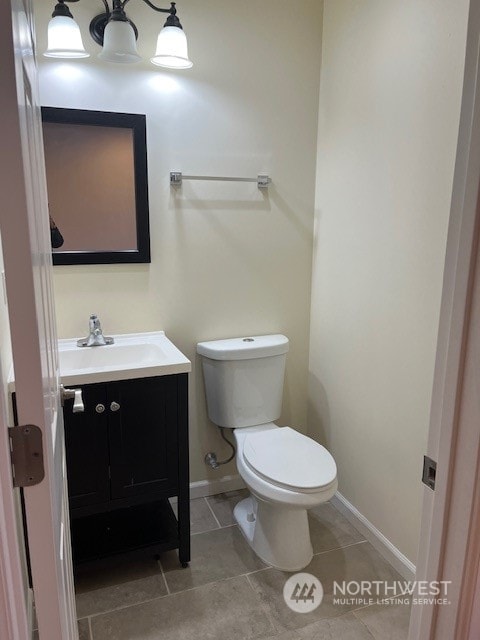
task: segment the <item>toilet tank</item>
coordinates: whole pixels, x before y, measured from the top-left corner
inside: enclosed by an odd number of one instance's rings
[[[278,334],[261,336],[245,337],[197,343],[197,351],[202,357],[202,363],[206,392],[208,414],[211,421],[219,426],[231,428],[249,427],[274,421],[279,418],[281,412],[286,355],[289,347],[288,337]]]

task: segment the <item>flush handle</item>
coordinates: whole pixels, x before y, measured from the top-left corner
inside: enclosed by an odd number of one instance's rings
[[[74,399],[73,408],[73,413],[84,412],[84,406],[82,396],[82,388],[72,389],[64,388],[64,386],[60,384],[60,391],[61,403],[63,407],[65,400],[70,399]]]
[[[120,404],[114,401],[110,404],[110,410],[113,412],[115,412],[119,410],[120,408]]]

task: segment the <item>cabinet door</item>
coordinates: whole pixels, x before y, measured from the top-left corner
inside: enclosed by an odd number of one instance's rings
[[[108,413],[107,409],[102,413],[96,412],[97,405],[103,405],[106,409],[106,389],[104,384],[95,384],[82,386],[82,394],[85,410],[81,413],[72,413],[73,400],[65,401],[64,411],[68,489],[71,509],[107,502],[110,498],[108,431]]]
[[[154,492],[174,490],[178,482],[178,467],[177,438],[178,418],[177,414],[178,376],[164,376],[108,383],[108,405],[112,499],[126,498]]]

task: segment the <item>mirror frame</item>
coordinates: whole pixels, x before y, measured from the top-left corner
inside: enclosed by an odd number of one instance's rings
[[[151,263],[150,244],[148,187],[146,132],[146,115],[83,110],[51,107],[41,107],[42,122],[68,124],[127,128],[133,131],[133,146],[137,243],[137,249],[130,249],[119,251],[52,251],[53,265],[115,264],[120,263]]]

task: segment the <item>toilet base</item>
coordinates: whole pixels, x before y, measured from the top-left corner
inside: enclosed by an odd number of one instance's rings
[[[234,516],[243,534],[253,550],[261,560],[275,568],[285,571],[293,572],[302,570],[309,564],[313,556],[308,520],[308,513],[306,509],[294,508],[277,503],[268,503],[252,495],[238,503],[234,509]]]

